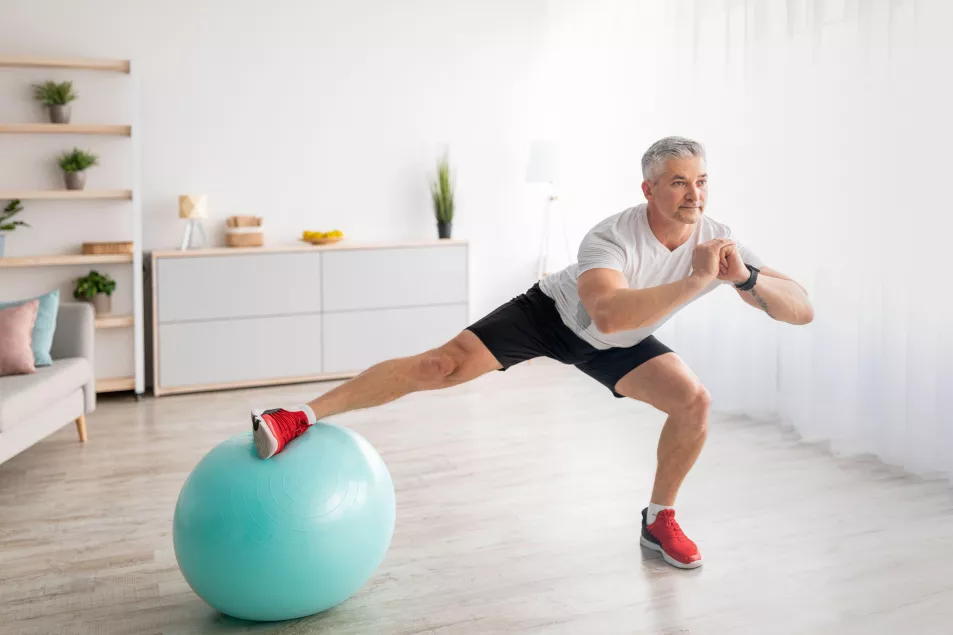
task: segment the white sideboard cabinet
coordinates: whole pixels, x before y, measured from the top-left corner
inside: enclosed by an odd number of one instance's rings
[[[444,343],[468,325],[468,245],[464,241],[442,240],[433,242],[396,244],[352,244],[345,242],[321,246],[294,246],[271,248],[219,248],[184,251],[152,251],[147,261],[147,303],[150,309],[151,383],[154,395],[347,378],[382,360],[416,354]]]

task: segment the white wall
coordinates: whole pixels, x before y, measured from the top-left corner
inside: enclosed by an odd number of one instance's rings
[[[540,133],[539,65],[547,30],[547,4],[544,0],[460,2],[371,0],[338,2],[324,0],[164,2],[3,0],[0,24],[0,54],[132,58],[138,77],[145,249],[175,247],[181,235],[176,196],[183,193],[206,193],[210,198],[214,241],[223,241],[221,221],[230,214],[264,215],[269,242],[294,242],[303,229],[342,229],[353,241],[435,238],[427,181],[438,154],[447,147],[458,176],[458,212],[453,235],[472,241],[472,301],[474,318],[531,285],[538,245],[539,193],[522,183],[530,139]],[[94,73],[0,73],[0,119],[27,120],[42,117],[21,87],[25,79],[73,77],[82,98],[74,104],[74,121],[118,122],[129,112],[117,97],[117,78]],[[8,256],[75,247],[81,238],[109,240],[112,232],[120,232],[121,215],[98,212],[111,228],[92,230],[75,206],[33,205],[24,218],[40,227],[8,239]],[[4,139],[0,148],[0,187],[46,186],[59,175],[43,163],[66,140]],[[90,187],[127,187],[129,174],[113,139],[83,138],[77,142],[103,154],[103,166],[90,173]]]

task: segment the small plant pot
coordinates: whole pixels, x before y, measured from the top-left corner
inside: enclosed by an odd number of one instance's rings
[[[97,316],[111,314],[111,296],[104,293],[97,293],[91,300]]]
[[[86,175],[85,171],[81,171],[77,172],[64,172],[66,188],[69,190],[84,190],[86,183]]]
[[[438,230],[438,237],[441,239],[450,239],[452,231],[452,223],[438,222],[437,226]]]
[[[51,122],[55,124],[67,124],[70,122],[71,112],[71,106],[68,104],[64,104],[60,105],[49,105],[49,114]]]

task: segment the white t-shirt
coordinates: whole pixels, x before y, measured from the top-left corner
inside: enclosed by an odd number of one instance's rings
[[[654,324],[641,328],[608,334],[600,332],[595,326],[579,298],[577,284],[578,276],[592,268],[609,268],[622,271],[632,289],[652,288],[683,279],[691,275],[693,250],[699,244],[718,238],[730,238],[734,240],[745,263],[760,268],[763,264],[757,256],[735,240],[729,227],[703,215],[695,225],[691,238],[673,251],[664,246],[653,233],[648,222],[646,204],[641,204],[603,220],[586,235],[579,246],[577,262],[540,280],[540,289],[554,301],[563,322],[582,339],[597,349],[633,346],[662,326],[683,304]],[[689,302],[709,293],[724,282],[716,279]]]

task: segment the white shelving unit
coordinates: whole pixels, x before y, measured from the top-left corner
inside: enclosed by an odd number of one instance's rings
[[[1,138],[8,135],[110,136],[128,139],[132,178],[132,189],[94,189],[76,190],[54,189],[0,189],[0,201],[18,199],[35,202],[40,207],[44,201],[127,201],[131,215],[131,237],[123,239],[133,241],[133,253],[120,255],[46,254],[0,258],[0,274],[7,270],[46,267],[101,265],[131,267],[132,314],[100,316],[96,320],[97,334],[131,328],[133,335],[132,376],[97,377],[97,392],[134,391],[138,397],[145,392],[142,227],[140,180],[140,135],[137,105],[129,123],[107,124],[72,122],[66,125],[40,122],[0,122],[0,152],[4,151]],[[15,72],[19,69],[46,69],[71,72],[118,73],[128,76],[129,89],[136,104],[139,98],[138,81],[129,60],[20,57],[0,56],[0,72]]]

